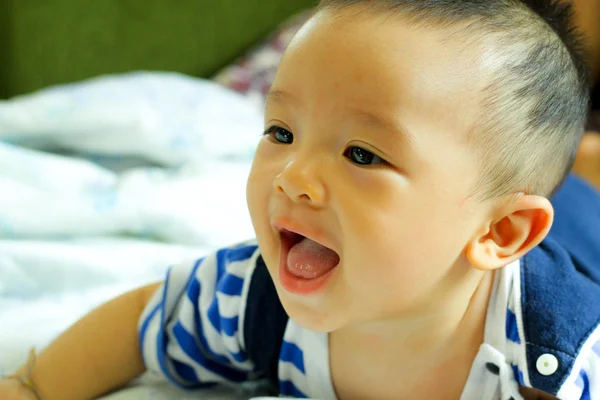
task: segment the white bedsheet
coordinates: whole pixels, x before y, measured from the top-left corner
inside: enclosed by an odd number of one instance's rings
[[[9,372],[24,360],[30,346],[42,347],[75,320],[97,305],[127,290],[161,278],[169,265],[186,259],[200,257],[217,247],[252,238],[253,234],[245,203],[245,183],[254,149],[262,129],[262,113],[248,100],[213,83],[173,74],[137,73],[101,78],[78,84],[58,87],[0,103],[0,375]],[[170,388],[158,385],[138,387],[124,391],[110,400],[181,397]],[[216,390],[202,398],[233,398],[233,393]]]

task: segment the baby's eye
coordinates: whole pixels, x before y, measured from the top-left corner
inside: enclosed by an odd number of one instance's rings
[[[265,131],[263,135],[268,135],[274,142],[284,144],[292,144],[294,139],[293,134],[289,131],[281,127],[277,126],[272,126]]]
[[[356,164],[361,165],[366,165],[381,164],[385,162],[384,160],[371,152],[360,147],[352,146],[347,149],[345,155],[346,157]]]

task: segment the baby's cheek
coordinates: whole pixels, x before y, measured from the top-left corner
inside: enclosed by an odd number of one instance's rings
[[[372,219],[367,235],[361,236],[352,247],[361,253],[355,255],[364,265],[368,266],[370,278],[375,281],[379,279],[378,285],[390,286],[390,290],[398,290],[398,281],[402,285],[408,282],[419,282],[423,280],[433,279],[443,272],[444,267],[452,264],[455,252],[450,250],[449,241],[452,240],[449,235],[435,230],[435,225],[430,226],[420,214],[408,212],[400,218],[395,218],[382,214],[378,223],[374,224]],[[367,219],[365,224],[370,224]],[[373,228],[378,224],[378,229]]]

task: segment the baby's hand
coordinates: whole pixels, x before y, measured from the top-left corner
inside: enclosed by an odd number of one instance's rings
[[[0,379],[0,399],[5,400],[38,400],[35,395],[31,390],[16,379],[12,378],[8,379]]]

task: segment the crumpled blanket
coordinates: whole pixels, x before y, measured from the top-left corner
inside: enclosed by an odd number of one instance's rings
[[[249,239],[254,235],[246,207],[245,184],[255,146],[260,138],[263,126],[262,111],[250,100],[215,83],[171,73],[132,73],[96,78],[85,82],[55,87],[0,103],[0,375],[9,372],[25,359],[30,346],[41,347],[91,308],[126,290],[162,278],[168,266],[186,259],[197,258],[218,247]]]

